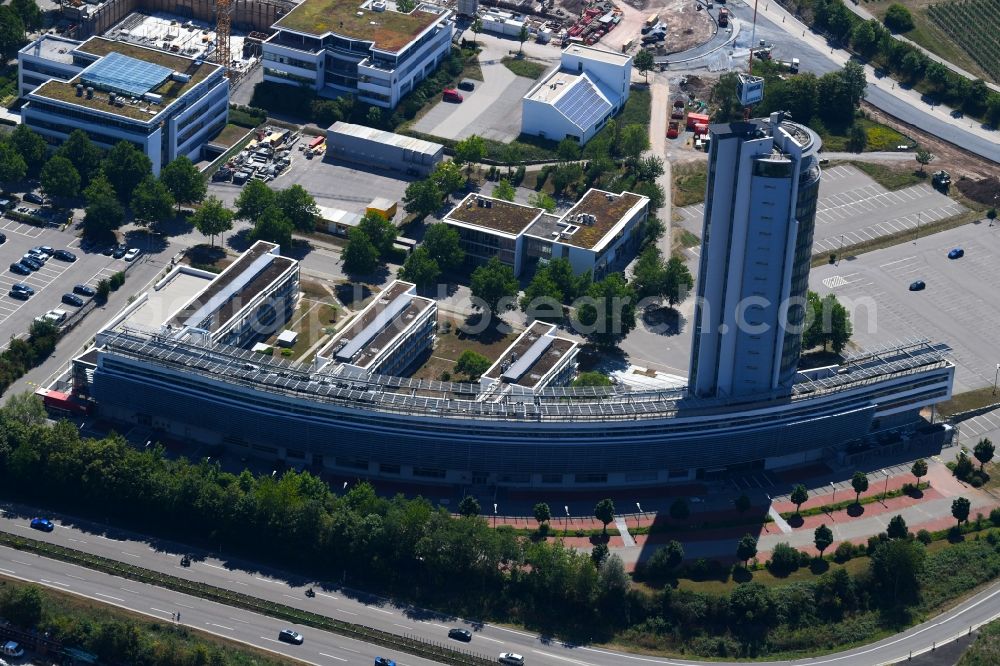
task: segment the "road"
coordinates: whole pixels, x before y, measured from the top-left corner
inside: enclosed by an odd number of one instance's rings
[[[49,534],[32,531],[27,525],[32,510],[5,504],[0,529],[92,553],[156,571],[200,581],[264,599],[393,632],[445,643],[448,627],[465,626],[475,633],[471,645],[457,643],[453,646],[487,655],[511,650],[524,655],[529,663],[550,666],[619,666],[647,664],[670,666],[694,666],[703,662],[649,657],[570,645],[522,631],[447,617],[414,608],[401,608],[384,601],[342,589],[316,584],[317,597],[310,599],[303,594],[308,581],[287,582],[279,575],[252,564],[197,554],[189,569],[179,566],[180,553],[190,550],[178,544],[148,539],[68,517],[57,521],[56,530]],[[297,629],[307,638],[303,646],[287,646],[276,641],[276,635],[287,623],[162,589],[95,572],[72,565],[0,547],[0,573],[127,608],[164,621],[179,610],[183,624],[314,664],[371,663],[374,656],[386,650],[306,627]],[[937,618],[875,644],[813,659],[769,663],[856,666],[891,663],[948,641],[978,625],[1000,617],[1000,581]],[[431,662],[395,653],[394,658],[402,657],[401,666],[418,666]],[[710,662],[717,665],[737,662]]]

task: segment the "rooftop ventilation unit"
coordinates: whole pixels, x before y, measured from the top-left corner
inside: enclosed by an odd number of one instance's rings
[[[143,99],[152,103],[157,104],[162,104],[162,95],[147,92],[143,95]]]
[[[77,84],[75,88],[76,88],[76,95],[77,97],[81,97],[83,96],[84,88],[83,84]]]
[[[387,6],[386,2],[383,0],[378,0],[372,3],[372,9],[377,12],[382,12],[386,10]]]
[[[94,94],[94,89],[91,85],[86,88],[86,98],[88,99],[92,99]]]
[[[485,207],[486,200],[485,199],[481,197],[477,197],[476,202],[478,207]]]
[[[190,75],[177,71],[171,72],[170,79],[174,81],[182,83],[186,83],[190,81],[191,77]]]
[[[112,105],[114,104],[116,100],[116,96],[114,92],[109,92],[108,95],[108,103]]]
[[[611,193],[607,193],[605,196],[607,201],[611,202],[615,201],[615,195]]]

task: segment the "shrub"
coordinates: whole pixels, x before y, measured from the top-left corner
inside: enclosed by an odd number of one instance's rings
[[[1000,507],[992,509],[989,515],[990,522],[991,521],[995,527],[996,526],[1000,527]]]
[[[892,3],[888,8],[884,19],[884,23],[892,32],[907,32],[913,29],[914,25],[913,19],[909,10],[904,6],[897,3]]]
[[[854,545],[846,541],[840,543],[834,551],[834,560],[841,563],[851,560],[853,558],[855,550]]]
[[[768,570],[775,576],[782,577],[794,572],[799,568],[800,562],[800,552],[786,543],[779,543],[773,549],[771,558],[767,564]]]
[[[520,186],[524,178],[526,169],[524,165],[519,165],[514,173],[512,183],[515,187]]]
[[[917,540],[925,545],[929,545],[933,539],[932,535],[927,529],[922,529],[917,532],[916,536]]]

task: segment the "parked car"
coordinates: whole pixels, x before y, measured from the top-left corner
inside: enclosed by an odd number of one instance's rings
[[[448,88],[443,91],[443,100],[449,102],[457,103],[461,103],[464,99],[463,95],[456,89]]]
[[[956,259],[960,258],[964,256],[964,248],[953,248],[948,254],[948,259]]]
[[[49,257],[45,254],[34,250],[29,250],[23,257],[29,257],[38,262],[42,264],[46,263]]]
[[[35,258],[27,255],[20,260],[20,263],[26,266],[33,271],[41,270],[43,264]]]
[[[462,628],[451,628],[448,633],[449,638],[465,642],[470,642],[472,639],[472,634],[469,630]]]
[[[112,256],[116,249],[116,245],[111,245],[106,247],[101,251],[103,255],[108,256]]]
[[[78,284],[74,286],[73,291],[75,293],[87,297],[92,297],[96,295],[96,290],[88,285],[82,284]]]
[[[84,303],[83,299],[79,296],[71,293],[67,293],[62,296],[62,301],[63,303],[77,307],[82,307]]]
[[[524,666],[524,659],[522,655],[515,653],[500,653],[498,660],[498,662],[507,666]]]
[[[1,233],[0,234],[0,244],[2,244],[6,242],[7,238],[5,234]]]
[[[16,641],[8,641],[0,647],[0,651],[4,656],[17,657],[24,657],[24,651]]]
[[[18,291],[11,289],[8,293],[9,296],[16,299],[26,301],[30,298],[30,294],[26,292]]]
[[[18,291],[26,293],[30,295],[34,295],[35,291],[33,287],[25,283],[14,283],[11,288],[14,291]]]
[[[473,91],[475,88],[475,81],[468,79],[463,79],[458,85],[457,87],[462,90],[469,91]]]
[[[375,666],[396,666],[396,663],[392,660],[388,658],[377,656],[374,661]]]
[[[52,532],[54,529],[54,524],[50,519],[38,517],[34,517],[30,522],[30,527],[33,529],[46,532]]]
[[[64,249],[61,249],[54,251],[53,256],[57,259],[68,262],[74,262],[76,259],[76,255],[69,251]]]
[[[924,290],[926,286],[925,282],[921,280],[913,281],[909,286],[909,291],[919,291]]]
[[[38,254],[44,254],[48,256],[52,256],[55,252],[54,248],[47,246],[37,246],[33,248],[32,247],[31,251]]]
[[[10,264],[10,270],[15,273],[22,275],[30,275],[32,271],[29,267],[20,262],[15,262]]]
[[[134,248],[130,248],[124,256],[124,261],[130,262],[136,259],[141,254],[141,250]]]
[[[45,202],[44,198],[40,195],[33,192],[29,192],[22,197],[24,201],[25,201],[39,205],[43,205]]]
[[[303,644],[304,638],[300,633],[290,629],[284,629],[279,632],[279,640],[283,642],[299,645]]]
[[[123,244],[118,244],[114,249],[112,253],[113,258],[119,259],[124,257],[128,250],[127,246]]]

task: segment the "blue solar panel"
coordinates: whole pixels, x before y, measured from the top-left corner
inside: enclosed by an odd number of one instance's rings
[[[561,96],[555,103],[556,108],[578,127],[588,128],[612,111],[612,105],[605,99],[601,95],[588,78],[582,77],[572,88]]]
[[[113,51],[86,69],[81,76],[84,83],[101,90],[119,93],[135,97],[139,97],[163,83],[173,72],[170,68],[136,59]]]

